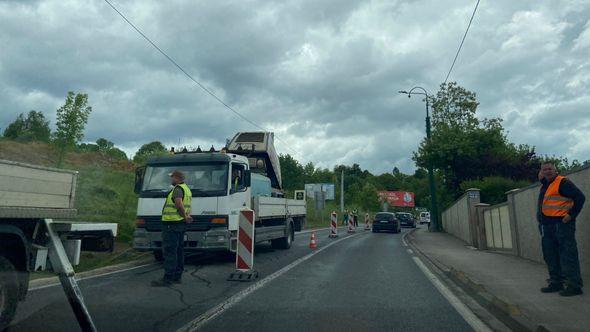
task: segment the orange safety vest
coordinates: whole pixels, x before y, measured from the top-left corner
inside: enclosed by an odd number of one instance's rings
[[[562,217],[567,215],[569,211],[573,206],[573,200],[564,196],[560,195],[559,191],[559,187],[562,181],[567,178],[563,176],[557,176],[550,184],[547,189],[545,193],[542,205],[542,211],[543,215],[550,217]]]

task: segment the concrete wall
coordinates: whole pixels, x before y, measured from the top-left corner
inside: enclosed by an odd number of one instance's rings
[[[443,228],[446,232],[455,236],[472,245],[477,241],[473,239],[476,235],[475,204],[478,204],[480,199],[479,189],[468,189],[465,194],[458,199],[454,204],[442,213],[442,220]]]
[[[517,245],[517,255],[535,261],[542,262],[542,257],[540,241],[540,233],[538,227],[538,223],[536,219],[537,201],[540,185],[536,185],[509,192],[508,195],[513,197],[508,200],[512,203],[508,206],[514,218],[513,222],[515,226],[517,235],[516,241]]]

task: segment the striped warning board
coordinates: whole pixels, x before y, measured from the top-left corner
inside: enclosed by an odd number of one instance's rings
[[[228,280],[237,281],[249,281],[258,277],[258,273],[253,269],[254,263],[254,240],[255,228],[254,211],[250,209],[244,209],[240,211],[238,233],[236,259],[236,271],[230,274]]]
[[[236,270],[245,271],[252,269],[254,256],[254,210],[247,209],[240,211],[238,235],[238,242],[236,260]]]

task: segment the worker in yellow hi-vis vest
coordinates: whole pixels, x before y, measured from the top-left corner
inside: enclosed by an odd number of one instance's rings
[[[186,224],[192,222],[191,211],[191,206],[192,194],[190,188],[184,183],[185,175],[180,171],[176,170],[170,174],[173,189],[167,195],[162,211],[162,248],[164,260],[164,267],[165,273],[163,279],[152,281],[152,286],[157,287],[163,287],[171,285],[173,283],[181,283],[182,274],[184,271],[184,237],[186,230]]]

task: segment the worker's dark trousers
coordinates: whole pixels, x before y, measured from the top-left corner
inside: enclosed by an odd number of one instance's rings
[[[165,272],[164,279],[169,280],[179,280],[181,277],[184,270],[184,237],[186,230],[186,222],[162,223],[162,246],[164,261],[164,268]]]
[[[574,221],[567,223],[558,222],[538,225],[542,236],[542,248],[544,259],[548,267],[550,282],[559,283],[565,282],[567,285],[575,287],[582,287],[583,283],[581,277],[579,260],[575,233],[576,223]]]

